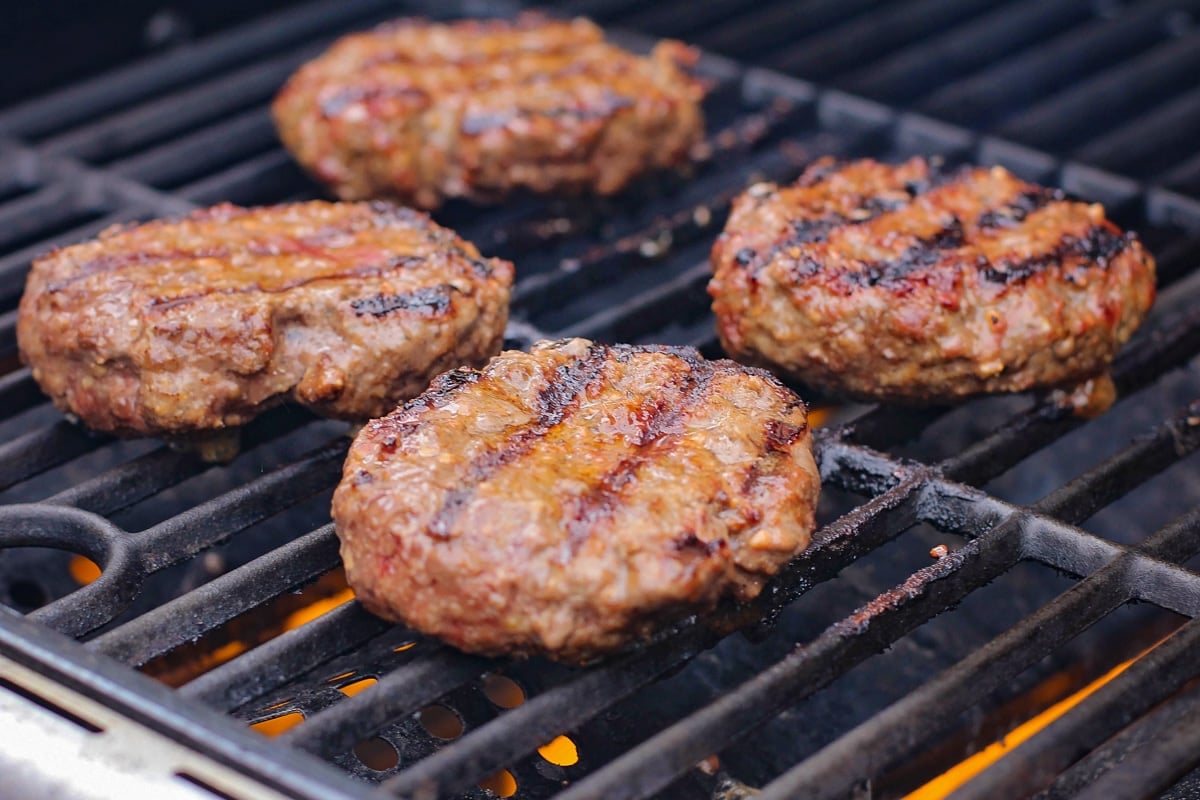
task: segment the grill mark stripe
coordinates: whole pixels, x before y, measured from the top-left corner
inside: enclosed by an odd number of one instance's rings
[[[926,270],[936,270],[946,256],[946,252],[965,246],[975,246],[997,234],[1010,234],[1024,226],[1028,217],[1050,206],[1067,202],[1062,190],[1034,186],[1022,191],[1006,203],[984,208],[971,224],[973,235],[968,235],[960,219],[931,235],[922,238],[893,258],[870,262],[860,262],[856,269],[838,269],[833,273],[846,292],[879,285],[889,289],[899,289],[912,274]],[[1090,227],[1082,236],[1061,235],[1057,244],[1049,250],[1017,261],[987,262],[981,255],[977,266],[984,278],[994,283],[1018,283],[1073,256],[1105,267],[1137,238],[1130,232],[1120,236],[1102,225]],[[802,251],[791,268],[792,275],[800,281],[827,270],[821,261]],[[971,172],[958,169],[936,184],[943,186],[970,178]],[[746,263],[743,254],[738,253],[739,263]]]
[[[454,399],[467,387],[479,381],[483,375],[480,371],[467,367],[459,367],[439,375],[422,394],[407,401],[389,416],[368,423],[368,428],[381,433],[377,436],[382,451],[390,456],[404,438],[414,433],[422,424],[420,417],[425,412],[441,408]]]
[[[595,531],[598,522],[611,518],[627,486],[633,484],[639,470],[647,464],[667,456],[672,448],[656,447],[663,432],[708,398],[718,370],[711,365],[697,360],[687,359],[691,368],[683,382],[683,396],[674,407],[667,407],[661,402],[655,404],[648,418],[640,422],[635,452],[606,472],[582,495],[573,499],[564,510],[566,519],[568,551],[573,558]]]
[[[337,281],[350,279],[379,277],[397,270],[425,263],[425,258],[414,256],[404,256],[391,259],[383,265],[371,264],[359,265],[351,269],[332,274],[293,279],[275,287],[267,288],[255,284],[229,287],[212,287],[199,291],[173,297],[162,297],[151,300],[150,307],[160,310],[169,310],[214,295],[238,295],[259,293],[268,294],[281,294],[294,289],[325,281]]]
[[[1058,242],[1048,251],[1034,254],[1027,258],[1013,261],[1003,259],[998,262],[985,262],[980,269],[983,278],[993,283],[1012,284],[1019,283],[1047,269],[1072,259],[1079,259],[1104,270],[1137,239],[1132,231],[1121,234],[1114,233],[1108,226],[1095,225],[1088,228],[1082,236],[1060,235]],[[1072,280],[1069,274],[1066,280]]]
[[[116,252],[104,252],[83,262],[73,274],[48,286],[48,291],[56,292],[95,275],[117,272],[133,267],[160,265],[180,261],[193,261],[203,259],[229,259],[234,251],[229,244],[190,250],[175,250],[159,253],[131,250],[120,250]],[[66,248],[43,258],[56,258],[76,247],[83,247],[99,241],[109,245],[122,236],[136,230],[148,228],[163,229],[190,222],[211,223],[215,217],[203,215],[211,209],[204,209],[181,221],[157,220],[141,225],[135,225],[113,235]],[[359,214],[348,214],[329,227],[324,235],[330,237],[352,234],[356,226],[364,221]],[[256,240],[236,244],[236,249],[262,255],[272,255],[272,243]],[[315,246],[303,244],[302,237],[293,237],[298,251],[311,255]],[[238,213],[224,223],[247,216],[251,213],[252,209],[238,209]],[[369,207],[373,214],[384,214],[384,208],[373,202]],[[407,216],[393,214],[392,219],[406,222]],[[327,252],[334,253],[337,248],[330,248]],[[421,258],[416,255],[401,258]]]
[[[877,196],[866,196],[858,207],[849,214],[831,214],[820,217],[796,220],[791,223],[792,234],[776,243],[761,257],[755,258],[753,252],[738,251],[737,262],[744,267],[751,267],[756,274],[780,254],[804,245],[825,242],[833,231],[846,227],[857,227],[869,224],[889,215],[900,213],[911,207],[916,199],[941,188],[963,182],[971,176],[970,169],[942,170],[931,166],[927,178],[916,182],[908,181],[904,187],[906,199],[886,200]],[[815,169],[810,169],[797,181],[798,185],[809,188],[825,183],[851,166],[852,162],[838,162],[829,165],[821,164]]]
[[[510,464],[525,455],[554,428],[568,419],[577,409],[582,395],[603,373],[610,356],[620,356],[619,349],[593,343],[583,357],[568,365],[558,367],[548,385],[539,393],[537,418],[533,423],[516,431],[498,448],[486,451],[469,465],[461,485],[449,492],[427,527],[429,533],[438,538],[447,538],[460,514],[477,492],[478,484],[492,476],[502,467]]]
[[[417,311],[426,316],[441,316],[452,304],[452,293],[460,291],[455,285],[443,283],[400,294],[379,294],[352,301],[351,306],[357,316],[369,315],[379,319],[398,311]]]
[[[916,242],[894,258],[873,262],[866,262],[857,270],[844,270],[839,273],[840,280],[850,287],[861,288],[882,285],[886,288],[894,288],[916,271],[935,266],[944,258],[945,251],[959,248],[965,243],[963,227],[960,220],[955,219],[953,223],[941,229],[931,236],[919,238]]]
[[[469,136],[478,135],[490,130],[505,126],[511,121],[518,118],[544,117],[549,118],[569,118],[581,121],[592,121],[609,117],[619,111],[634,105],[634,100],[605,89],[597,103],[577,108],[559,107],[542,109],[517,107],[502,111],[468,115],[461,120],[460,131]],[[570,161],[576,159],[572,157],[563,160]]]
[[[132,267],[164,264],[176,261],[188,261],[209,258],[229,258],[230,252],[227,247],[212,247],[188,251],[180,250],[173,250],[161,253],[149,253],[142,251],[127,251],[115,253],[103,253],[86,261],[71,275],[65,278],[48,284],[47,292],[59,292],[76,283],[98,274],[104,274],[121,271]],[[46,258],[57,257],[52,255]]]
[[[1061,202],[1066,197],[1061,190],[1042,187],[1035,187],[1021,193],[1009,203],[996,208],[984,210],[976,219],[975,226],[982,230],[991,230],[1011,228],[1020,223],[1029,215],[1054,202]]]
[[[760,456],[748,467],[740,488],[742,496],[750,496],[761,481],[770,475],[763,470],[769,460],[785,452],[799,439],[810,430],[806,419],[804,426],[795,426],[775,420],[769,421],[765,426],[763,435],[766,446]],[[687,531],[683,536],[686,540]]]

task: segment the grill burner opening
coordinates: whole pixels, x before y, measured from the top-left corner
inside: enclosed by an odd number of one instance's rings
[[[220,797],[364,797],[376,789],[398,797],[733,798],[964,796],[1137,797],[1189,792],[1200,756],[1196,709],[1200,535],[1200,382],[1190,364],[1200,348],[1200,197],[1193,2],[1124,5],[1072,2],[759,3],[724,0],[699,7],[614,0],[572,0],[559,10],[590,15],[606,26],[684,38],[710,50],[699,67],[715,87],[706,105],[711,135],[692,176],[649,179],[624,196],[598,201],[520,199],[493,210],[452,203],[438,219],[519,268],[508,344],[517,348],[545,335],[690,345],[719,357],[706,293],[708,249],[737,193],[758,180],[788,181],[820,154],[898,160],[917,153],[1007,166],[1019,175],[1104,204],[1120,225],[1137,230],[1160,263],[1160,297],[1150,321],[1117,360],[1118,406],[1094,422],[1067,416],[1042,397],[992,397],[955,409],[911,410],[840,405],[815,396],[824,492],[815,543],[753,607],[685,623],[635,651],[588,669],[470,658],[365,614],[346,588],[326,510],[346,445],[345,426],[281,408],[248,427],[239,459],[217,468],[153,442],[112,442],[62,421],[15,359],[15,307],[31,257],[119,222],[175,214],[211,202],[267,203],[308,198],[319,192],[276,145],[265,103],[288,73],[337,35],[401,13],[512,15],[516,4],[319,0],[0,112],[0,604],[0,661],[0,725],[38,699],[96,725],[113,742],[153,742],[161,779]]]

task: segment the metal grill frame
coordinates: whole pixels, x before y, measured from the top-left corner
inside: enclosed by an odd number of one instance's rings
[[[143,615],[77,644],[117,615],[146,576],[177,564],[334,484],[346,444],[337,439],[285,467],[139,533],[124,532],[104,517],[187,479],[203,468],[194,457],[161,448],[36,504],[0,506],[0,547],[49,546],[86,554],[105,567],[101,579],[23,618],[0,606],[0,654],[295,798],[430,797],[471,790],[480,778],[522,759],[553,736],[576,728],[721,639],[705,620],[690,619],[632,653],[575,674],[387,778],[378,791],[352,781],[324,761],[490,669],[490,662],[425,641],[395,661],[370,691],[329,705],[277,743],[262,739],[226,713],[266,696],[298,676],[391,630],[353,602],[244,654],[174,691],[131,670],[328,571],[339,563],[332,525],[325,525]],[[762,721],[806,697],[1025,559],[1081,578],[1072,589],[913,693],[825,747],[765,788],[763,798],[838,797],[929,745],[973,703],[1126,602],[1145,601],[1195,619],[1200,613],[1200,576],[1178,565],[1200,552],[1200,511],[1191,513],[1136,546],[1120,546],[1077,528],[1089,516],[1200,447],[1200,404],[1194,405],[1028,509],[1003,502],[974,489],[1083,424],[1044,401],[944,463],[928,465],[903,461],[880,452],[935,420],[937,413],[878,408],[816,438],[824,483],[868,498],[861,506],[819,531],[813,543],[753,605],[768,618],[806,591],[918,522],[964,536],[967,544],[914,575],[751,680],[566,787],[562,799],[649,797]],[[155,122],[221,101],[222,87],[242,87],[249,99],[320,48],[312,39],[331,24],[352,28],[395,8],[379,0],[314,4],[0,114],[0,179],[37,188],[0,206],[4,243],[32,238],[50,226],[65,232],[0,257],[0,302],[14,302],[30,257],[57,242],[82,238],[115,221],[184,213],[293,168],[276,149],[176,191],[153,188],[188,156],[204,157],[202,135],[157,144]],[[722,223],[722,209],[753,173],[784,179],[815,153],[924,152],[1006,165],[1021,174],[1200,237],[1200,200],[834,90],[706,55],[700,69],[751,109],[734,121],[737,137],[716,146],[713,160],[738,155],[735,169],[706,174],[640,210],[628,235],[600,253],[584,253],[519,279],[509,339],[522,345],[542,336],[536,316],[614,274],[643,268],[661,255],[646,243],[670,241],[675,259],[695,262],[624,302],[549,332],[612,340],[642,337],[671,320],[707,278],[704,243]],[[1200,760],[1195,723],[1179,713],[1142,716],[1189,681],[1200,650],[1200,624],[1193,619],[1123,675],[963,789],[963,797],[1006,796],[1035,787],[1066,793],[1087,786],[1107,797],[1139,796],[1164,787]],[[1122,396],[1138,391],[1200,352],[1200,311],[1192,311],[1125,348],[1114,371]],[[62,421],[0,445],[0,484],[8,487],[104,445],[108,441]],[[1086,772],[1106,750],[1078,760],[1134,721],[1179,738],[1146,774]],[[0,404],[13,415],[44,401],[26,369],[0,377]],[[294,418],[269,415],[248,428],[246,446],[265,444],[296,429]],[[486,213],[459,228],[467,238],[485,239],[485,228],[523,221],[527,207]],[[1162,255],[1161,286],[1187,278],[1190,250]],[[794,130],[804,137],[801,157],[775,145],[758,151],[756,136],[789,138]],[[261,112],[247,110],[222,129],[233,138],[261,127]],[[466,1],[454,13],[512,15],[516,5]],[[15,351],[15,310],[0,315],[0,351]],[[107,147],[132,152],[111,165],[90,164]],[[712,350],[712,331],[696,331],[693,344]],[[408,4],[420,13],[446,12],[432,1]],[[642,50],[648,40],[623,34],[618,40]],[[47,138],[94,115],[101,121]],[[256,53],[269,48],[287,52],[262,61]]]

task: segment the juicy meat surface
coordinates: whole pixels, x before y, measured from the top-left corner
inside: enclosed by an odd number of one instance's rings
[[[792,186],[756,185],[736,200],[726,229],[712,249],[714,276],[709,285],[720,338],[730,356],[845,396],[914,404],[941,403],[983,393],[1069,386],[1105,376],[1117,349],[1129,339],[1152,305],[1155,293],[1155,263],[1135,237],[1106,220],[1102,206],[1067,200],[1060,192],[1024,182],[1001,167],[941,171],[919,157],[897,166],[866,160],[848,163],[819,159]]]
[[[402,19],[366,32],[346,36],[291,77],[274,102],[273,113],[281,139],[297,160],[342,199],[392,197],[427,208],[437,207],[444,198],[462,197],[485,202],[500,199],[516,188],[542,193],[615,193],[644,171],[683,165],[703,135],[702,84],[686,71],[696,58],[695,52],[678,42],[661,41],[647,58],[606,43],[602,30],[587,20],[557,21],[526,13],[513,21],[473,20],[444,24]]]
[[[326,416],[359,421],[386,413],[398,402],[421,393],[433,376],[461,364],[481,364],[501,349],[513,269],[506,261],[482,259],[475,247],[417,212],[383,203],[342,204],[313,202],[253,209],[220,205],[179,220],[108,229],[95,240],[54,251],[34,262],[19,309],[18,334],[21,354],[37,382],[61,410],[77,416],[90,427],[123,435],[185,436],[243,424],[267,408],[290,399]]]
[[[688,613],[711,609],[723,595],[743,600],[757,596],[766,580],[809,544],[819,486],[805,407],[795,395],[766,373],[725,361],[706,361],[690,348],[607,346],[575,339],[539,343],[528,353],[505,351],[480,371],[459,368],[438,378],[426,393],[364,428],[352,446],[332,506],[349,582],[366,608],[473,653],[547,656],[577,663],[617,649]]]

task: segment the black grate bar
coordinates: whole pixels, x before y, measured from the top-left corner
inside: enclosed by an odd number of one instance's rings
[[[6,488],[98,448],[109,441],[108,437],[92,434],[64,420],[17,437],[0,446],[0,489]]]
[[[240,656],[207,672],[178,689],[183,696],[196,699],[224,711],[236,709],[282,686],[297,676],[337,655],[361,644],[388,629],[391,625],[366,611],[355,601],[350,601],[311,622],[288,631]]]
[[[894,406],[875,406],[868,411],[844,424],[838,431],[838,437],[849,442],[871,448],[882,450],[917,438],[923,430],[949,412],[949,408],[909,408]]]
[[[361,800],[367,793],[346,780],[344,774],[301,753],[283,752],[243,725],[196,703],[183,703],[172,690],[117,663],[80,649],[77,644],[0,607],[0,653],[66,686],[91,697],[103,698],[105,705],[190,748],[247,773],[292,797],[304,800]]]
[[[522,278],[513,289],[513,306],[525,313],[534,313],[560,302],[562,298],[610,282],[614,274],[623,274],[662,257],[673,248],[688,244],[723,225],[727,217],[729,203],[751,183],[763,180],[789,182],[799,175],[803,159],[786,149],[772,149],[750,160],[744,165],[720,174],[712,179],[699,181],[671,201],[670,210],[651,214],[657,221],[648,228],[642,228],[609,244],[592,249],[578,257],[560,260],[554,269]]]
[[[564,337],[578,336],[605,341],[623,341],[635,339],[671,320],[678,320],[682,315],[681,306],[686,304],[695,307],[697,313],[702,313],[707,305],[703,290],[711,275],[711,268],[707,260],[702,260],[671,280],[656,285],[618,306],[610,306],[580,321],[560,330],[556,335]]]
[[[1173,785],[1200,761],[1200,689],[1195,688],[1150,715],[1129,732],[1129,737],[1144,745],[1128,755],[1114,752],[1115,748],[1125,743],[1124,733],[1099,748],[1095,753],[1115,766],[1108,773],[1076,796],[1083,800],[1130,800],[1156,797]]]
[[[884,772],[904,758],[919,751],[962,720],[961,714],[1062,644],[1071,639],[1128,600],[1126,585],[1130,559],[1124,557],[1110,564],[937,677],[825,747],[769,784],[763,798],[807,798],[811,800],[846,797],[858,783]]]
[[[1186,192],[1194,196],[1200,196],[1200,152],[1193,157],[1185,159],[1179,164],[1164,174],[1161,179],[1164,184],[1181,188]]]
[[[564,0],[555,5],[555,9],[559,10],[563,13],[576,16],[585,16],[598,21],[610,20],[631,9],[642,5],[642,0]]]
[[[144,150],[109,165],[111,171],[134,180],[145,181],[156,185],[175,184],[194,176],[210,174],[213,170],[229,162],[235,154],[253,152],[276,145],[273,122],[267,110],[257,107],[157,147]]]
[[[304,186],[307,179],[301,174],[289,155],[281,150],[273,150],[261,155],[179,188],[176,193],[199,205],[208,205],[226,201],[244,205],[253,205],[261,202],[264,198]]]
[[[1068,797],[1090,797],[1094,800],[1155,797],[1189,770],[1200,756],[1200,741],[1196,736],[1194,720],[1200,721],[1200,687],[1193,687],[1145,716],[1102,745],[1058,777],[1046,791],[1038,795],[1039,800],[1064,800]],[[1094,787],[1084,792],[1094,782]]]
[[[1157,265],[1156,273],[1160,294],[1164,287],[1172,285],[1187,276],[1200,258],[1200,244],[1193,240],[1186,239],[1182,240],[1175,239],[1168,243],[1154,249]]]
[[[1073,154],[1078,160],[1105,165],[1109,168],[1135,172],[1139,174],[1156,174],[1179,162],[1180,157],[1193,153],[1196,134],[1200,129],[1200,88],[1183,94],[1131,121],[1118,127],[1110,133],[1092,141]],[[1194,51],[1200,54],[1200,34],[1191,41]],[[1200,74],[1200,56],[1194,71]]]
[[[91,161],[106,161],[203,123],[263,102],[269,98],[298,65],[320,53],[326,42],[311,44],[269,60],[255,63],[241,70],[220,76],[208,82],[119,113],[46,142],[43,147],[46,152],[56,155],[69,155]]]
[[[1168,697],[1195,675],[1200,661],[1200,620],[1193,619],[1132,665],[1118,677],[1101,687],[1070,712],[1048,725],[954,794],[955,800],[1022,796],[1044,789],[1061,772],[1111,736]]]
[[[962,712],[1131,598],[1130,586],[1136,555],[1123,554],[1029,617],[943,673],[784,774],[769,786],[768,797],[832,798],[847,795],[856,783],[868,779],[914,754],[961,719]],[[1099,466],[1047,496],[1034,507],[1039,511],[1077,524],[1200,446],[1200,435],[1188,431],[1187,416],[1161,427],[1153,437],[1133,444]],[[1185,558],[1200,552],[1200,509],[1158,532],[1144,545],[1147,552],[1167,552]]]
[[[1102,508],[1158,474],[1173,464],[1200,449],[1200,401],[1187,408],[1177,416],[1092,469],[1071,481],[1038,502],[1034,507],[1041,513],[1075,524],[1089,518]]]
[[[6,305],[15,304],[24,291],[24,277],[29,270],[32,261],[54,248],[82,241],[93,237],[101,231],[113,225],[130,221],[150,213],[140,208],[124,208],[80,225],[46,240],[0,257],[0,304]]]
[[[937,37],[923,40],[890,56],[871,62],[846,76],[841,83],[847,90],[870,96],[882,96],[893,102],[908,102],[924,94],[930,87],[946,81],[947,75],[965,73],[1006,57],[1019,50],[1053,35],[1062,29],[1086,20],[1091,13],[1090,4],[1079,0],[1026,0],[1016,3],[1004,4],[993,11],[945,32]]]
[[[338,542],[330,524],[294,540],[126,623],[87,642],[87,647],[134,666],[139,666],[182,645],[245,612],[332,569],[338,562]]]
[[[832,27],[855,15],[884,4],[879,0],[812,0],[802,3],[771,3],[727,23],[696,36],[696,41],[707,48],[718,52],[741,56],[760,54],[784,43],[808,37],[823,29]]]
[[[414,796],[432,790],[439,796],[459,792],[471,787],[483,776],[493,773],[561,734],[577,727],[713,644],[716,634],[694,625],[683,633],[650,646],[646,650],[581,673],[577,678],[543,692],[422,760],[385,782],[383,788],[397,796]]]
[[[489,660],[463,654],[448,647],[424,641],[413,648],[411,660],[381,678],[364,692],[336,703],[280,737],[291,745],[320,755],[331,756],[347,751],[359,740],[374,733],[390,721],[410,714],[483,673],[488,668]]]
[[[395,6],[394,0],[322,0],[280,15],[273,15],[197,44],[154,58],[141,61],[20,106],[0,115],[0,132],[37,138],[58,129],[103,115],[111,110],[128,107],[149,97],[175,88],[301,40],[324,34],[331,28],[356,24]]]
[[[710,0],[705,3],[692,6],[683,14],[678,5],[664,3],[651,5],[621,18],[620,23],[626,29],[653,31],[659,35],[674,37],[684,37],[695,32],[702,33],[730,17],[754,10],[755,6],[760,5],[759,0]]]
[[[16,309],[0,314],[0,353],[7,355],[16,352],[18,344],[16,332],[17,313]]]
[[[1152,49],[1130,61],[1118,64],[1033,106],[1006,122],[999,130],[1000,135],[1049,147],[1066,147],[1096,136],[1101,130],[1140,112],[1156,99],[1168,95],[1171,88],[1200,69],[1200,35],[1193,34]],[[1156,132],[1148,126],[1144,131],[1151,136]]]
[[[957,23],[989,9],[993,4],[990,0],[912,0],[899,4],[889,4],[872,14],[791,44],[780,54],[769,56],[766,63],[782,72],[802,75],[810,79],[826,79],[860,63],[864,53],[875,54],[904,45],[937,30]]]
[[[22,368],[0,377],[0,408],[4,408],[7,415],[12,416],[40,404],[45,401],[45,396],[41,393],[28,368]]]
[[[1199,4],[1192,0],[1163,0],[1138,4],[1115,18],[1084,25],[1053,38],[1038,47],[934,92],[917,104],[920,110],[933,116],[953,120],[970,120],[976,127],[990,127],[1013,111],[1050,95],[1101,70],[1161,40],[1166,15],[1173,11],[1196,8]]]
[[[179,451],[169,447],[163,447],[111,469],[89,480],[73,485],[43,502],[69,505],[101,514],[110,514],[128,507],[200,473],[214,466],[201,461],[194,453]],[[243,430],[239,444],[243,453],[297,429],[296,415],[285,413],[272,414],[254,421]]]
[[[135,536],[142,551],[143,565],[148,572],[154,572],[187,559],[201,550],[219,543],[235,533],[271,516],[334,484],[340,476],[342,463],[349,441],[342,438],[324,446],[298,461],[271,472],[237,489],[194,507]]]
[[[32,239],[41,238],[37,235],[48,230],[60,229],[71,221],[87,214],[88,209],[80,206],[72,188],[62,184],[49,184],[29,194],[0,206],[0,249],[6,250]]]
[[[963,596],[1011,568],[1021,557],[1020,527],[1015,520],[996,528],[915,574],[903,584],[888,591],[773,666],[694,713],[657,734],[565,790],[559,800],[646,798],[667,787],[673,780],[709,754],[721,751],[727,744],[786,707],[793,706],[857,664],[885,648],[913,628],[958,602]]]
[[[106,515],[130,506],[197,473],[200,462],[194,455],[175,451],[167,447],[162,447],[86,481],[73,485],[42,502],[68,505],[96,513]]]

